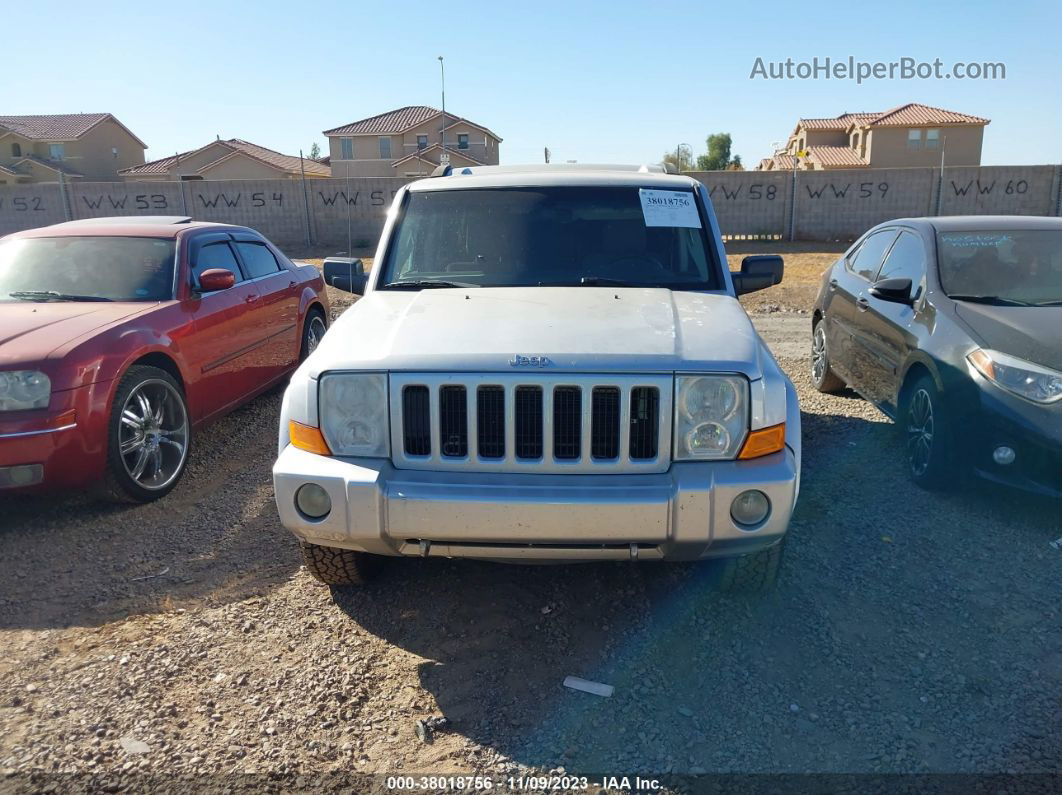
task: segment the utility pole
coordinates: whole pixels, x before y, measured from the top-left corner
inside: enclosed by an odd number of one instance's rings
[[[934,215],[939,216],[941,211],[944,175],[946,143],[946,135],[942,137],[940,168],[938,180],[936,203]]]
[[[443,116],[442,125],[440,131],[441,144],[444,154],[446,149],[445,142],[446,111],[445,104],[445,78],[444,59],[441,55],[437,57],[440,64],[441,87],[442,112]]]
[[[687,143],[681,143],[676,146],[675,159],[675,166],[676,172],[682,172],[682,149],[685,148],[689,153],[690,160],[692,164],[692,147]]]

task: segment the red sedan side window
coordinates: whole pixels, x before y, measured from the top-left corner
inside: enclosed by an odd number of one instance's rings
[[[272,252],[264,244],[245,242],[237,242],[236,245],[248,270],[248,278],[257,278],[270,275],[279,271],[280,266]]]
[[[204,270],[219,268],[231,271],[234,275],[237,284],[244,279],[235,256],[228,243],[224,242],[217,242],[203,247],[196,258],[192,272],[194,286],[199,288],[199,276]]]

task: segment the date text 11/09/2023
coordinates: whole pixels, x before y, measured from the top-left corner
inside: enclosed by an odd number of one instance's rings
[[[556,775],[495,777],[489,776],[433,775],[403,776],[388,776],[384,782],[386,790],[397,791],[508,792],[601,792],[649,793],[661,790],[664,785],[659,779],[637,776],[584,776]]]

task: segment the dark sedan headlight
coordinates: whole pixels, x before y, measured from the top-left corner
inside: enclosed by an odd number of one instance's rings
[[[0,411],[9,411],[47,408],[50,399],[51,385],[49,377],[42,372],[30,370],[20,370],[16,371],[0,371]]]
[[[1041,404],[1051,404],[1062,400],[1062,373],[997,351],[978,349],[967,355],[967,360],[972,367],[985,378],[1004,390],[1023,398]]]

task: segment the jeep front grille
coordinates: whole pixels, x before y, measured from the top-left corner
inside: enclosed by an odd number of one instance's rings
[[[670,375],[628,376],[619,375],[503,374],[425,374],[393,373],[390,377],[393,461],[398,468],[541,473],[622,471],[633,472],[665,472],[670,462],[672,379]]]

